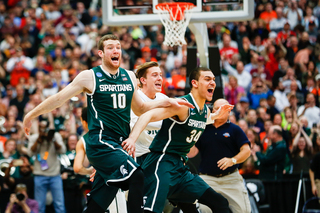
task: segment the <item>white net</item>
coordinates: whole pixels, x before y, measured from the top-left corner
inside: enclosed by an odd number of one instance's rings
[[[178,45],[180,46],[186,44],[185,37],[185,32],[190,20],[192,14],[192,10],[191,10],[194,6],[193,4],[189,4],[181,5],[177,4],[173,7],[168,5],[157,5],[158,13],[160,17],[160,19],[165,28],[165,38],[163,43],[168,46],[173,46]]]

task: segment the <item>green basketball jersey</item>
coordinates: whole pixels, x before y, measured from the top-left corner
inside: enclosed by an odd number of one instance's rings
[[[94,90],[91,94],[87,94],[88,122],[89,133],[99,134],[101,133],[105,136],[113,138],[117,141],[121,141],[127,138],[130,132],[130,115],[131,103],[134,90],[134,85],[129,75],[128,71],[122,68],[119,68],[119,72],[115,75],[108,74],[102,70],[101,66],[93,67],[92,69],[95,85]],[[90,143],[96,143],[92,141],[87,141]]]
[[[171,153],[180,155],[181,157],[185,158],[187,153],[189,153],[191,147],[197,142],[205,128],[208,114],[208,109],[206,105],[204,105],[203,110],[199,109],[190,92],[187,96],[180,97],[185,99],[196,107],[193,109],[189,109],[189,116],[185,121],[181,122],[175,120],[170,118],[164,120],[161,128],[150,146],[150,150],[154,152]]]

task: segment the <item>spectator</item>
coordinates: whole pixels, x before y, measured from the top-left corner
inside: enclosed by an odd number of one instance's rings
[[[296,83],[300,91],[302,88],[301,82],[298,80],[297,79],[295,75],[295,71],[291,68],[288,68],[287,71],[286,75],[284,77],[283,75],[282,82],[285,89],[285,93],[288,94],[291,90],[291,84],[292,82],[296,82]]]
[[[294,81],[291,81],[290,88],[291,92],[289,93],[287,93],[287,95],[290,94],[295,94],[296,97],[298,101],[298,105],[300,105],[304,104],[304,99],[305,101],[304,95],[299,88],[298,82],[296,80],[292,80]]]
[[[233,29],[231,35],[232,40],[236,41],[237,43],[239,52],[243,51],[244,50],[243,43],[243,38],[248,37],[249,35],[248,31],[248,27],[245,22],[239,22]]]
[[[310,44],[314,45],[315,43],[316,45],[317,38],[319,34],[318,30],[318,26],[317,28],[316,25],[314,21],[310,21],[308,27],[307,33],[309,34],[309,40]]]
[[[272,92],[268,89],[266,85],[262,80],[258,79],[257,82],[253,82],[249,94],[248,92],[249,103],[250,101],[250,106],[252,109],[256,109],[259,105],[260,104],[260,100],[261,98],[265,98],[266,99]]]
[[[303,115],[307,118],[309,122],[308,127],[312,129],[312,125],[315,124],[319,123],[320,117],[320,109],[315,104],[315,98],[314,94],[310,93],[309,93],[306,98],[306,102],[304,105],[300,106],[297,113],[299,117]]]
[[[257,146],[260,148],[258,149],[262,149],[262,144],[261,146],[260,140],[258,135],[253,128],[248,128],[245,132],[246,135],[250,143],[250,145],[251,149],[252,149]]]
[[[91,23],[92,19],[92,18],[89,14],[85,7],[84,3],[82,2],[77,2],[76,7],[77,5],[77,10],[75,11],[77,11],[76,15],[78,19],[79,19],[82,24],[87,25]]]
[[[252,149],[252,155],[255,161],[255,163],[259,168],[260,172],[258,177],[263,180],[281,180],[283,176],[283,171],[285,166],[286,154],[286,142],[283,140],[281,126],[272,126],[269,130],[268,134],[272,143],[268,148],[265,154],[262,154],[258,148]]]
[[[25,184],[27,187],[27,191],[28,197],[33,199],[34,197],[34,180],[32,167],[29,162],[28,158],[22,155],[19,159],[15,159],[10,162],[9,167],[5,170],[5,174],[4,179],[6,184],[7,184],[13,192],[14,190],[18,184]],[[15,177],[10,175],[10,174],[12,167],[14,167],[19,170],[19,177]]]
[[[287,51],[286,57],[288,61],[290,66],[293,66],[294,64],[294,59],[299,49],[298,48],[298,38],[295,36],[291,36],[288,38],[288,42]]]
[[[240,58],[246,66],[249,62],[250,64],[251,56],[250,45],[251,43],[248,37],[243,37],[241,43],[242,41],[242,49],[239,49]],[[246,68],[245,69],[246,71]]]
[[[299,8],[298,8],[296,0],[291,0],[290,2],[289,0],[288,7],[286,8],[284,8],[284,18],[285,16],[288,20],[290,24],[292,30],[296,26],[302,21],[303,17],[303,11]]]
[[[16,194],[11,194],[10,197],[10,201],[7,206],[5,213],[26,213],[24,212],[38,213],[39,211],[39,207],[37,201],[29,198],[27,192],[27,186],[24,184],[18,184],[16,187],[16,191],[15,189]]]
[[[307,48],[308,46],[312,46],[309,40],[309,36],[308,32],[303,31],[301,34],[301,36],[299,36],[298,49],[301,50]]]
[[[276,32],[276,33],[280,32],[283,28],[285,24],[287,21],[287,19],[283,17],[283,9],[279,7],[278,6],[275,10],[277,17],[273,19],[271,19],[270,23],[269,27],[270,25],[270,30]]]
[[[25,78],[26,82],[27,81],[30,75],[31,70],[35,67],[34,66],[31,58],[28,57],[23,54],[21,47],[19,47],[15,49],[16,52],[13,57],[10,58],[7,63],[7,70],[10,74],[10,84],[15,87],[18,83],[20,78]]]
[[[17,148],[16,141],[16,140],[12,138],[9,138],[5,141],[4,146],[4,151],[1,153],[0,151],[0,160],[3,159],[9,159],[7,160],[14,159],[19,159],[20,155],[16,148]],[[16,171],[12,174],[14,177],[18,177],[19,176],[19,172],[17,171]]]
[[[47,74],[50,72],[46,69],[45,65],[46,61],[45,56],[40,56],[42,55],[36,57],[36,62],[35,67],[31,70],[31,74],[30,76],[34,77],[38,71],[42,71],[46,74]]]
[[[253,129],[255,132],[259,134],[260,132],[264,131],[263,123],[257,119],[257,115],[256,110],[252,109],[251,108],[248,112],[247,119],[248,127]]]
[[[60,23],[56,25],[56,31],[55,31],[57,35],[63,35],[64,32],[67,31],[67,33],[72,33],[77,37],[83,32],[85,27],[84,26],[79,20],[76,16],[73,15],[68,18],[66,18],[62,19]]]
[[[302,171],[306,174],[309,170],[310,162],[312,155],[312,143],[310,139],[304,130],[303,129],[301,124],[299,130],[299,131],[295,138],[294,139],[291,153],[293,169],[291,173],[298,174]]]
[[[231,59],[234,54],[239,52],[238,48],[237,47],[233,47],[231,44],[231,39],[230,35],[229,35],[225,33],[222,38],[223,38],[223,45],[221,49],[220,47],[220,55],[227,59]]]
[[[265,153],[267,149],[271,144],[271,141],[268,135],[269,130],[270,128],[273,124],[274,123],[270,120],[265,120],[264,123],[264,131],[259,134],[260,139],[261,143],[263,150],[262,148],[262,153]]]
[[[251,45],[250,44],[250,49],[253,50],[260,55],[265,49],[265,47],[262,43],[262,39],[260,35],[256,35]],[[268,37],[267,35],[266,39]]]
[[[292,123],[298,120],[297,119],[296,111],[294,111],[289,107],[285,107],[283,111],[284,112],[281,112],[282,121],[281,125],[282,129],[286,130],[290,130],[291,126]]]
[[[246,91],[249,90],[250,83],[252,78],[250,74],[248,72],[244,71],[244,66],[242,61],[239,61],[236,66],[236,69],[233,68],[229,63],[225,57],[222,57],[223,66],[226,71],[230,74],[236,77],[238,82],[239,82],[239,86],[243,87]]]
[[[253,51],[250,51],[250,63],[246,64],[244,68],[244,70],[250,73],[250,71],[258,66],[257,63],[258,65],[258,59],[259,55]],[[250,42],[247,44],[251,45]],[[248,48],[249,50],[249,47]]]
[[[290,105],[290,104],[285,92],[285,89],[282,82],[280,81],[277,86],[275,91],[274,91],[273,95],[276,99],[275,105],[276,109],[280,112],[282,112],[284,108]]]
[[[290,30],[290,26],[289,22],[286,22],[284,25],[283,30],[279,32],[278,31],[277,38],[277,42],[285,43],[290,37],[291,36],[296,36],[296,33],[294,31]]]
[[[287,61],[286,59],[282,57],[282,58],[279,59],[279,70],[275,72],[273,77],[272,80],[272,84],[274,88],[278,85],[278,82],[282,80],[282,77],[286,75],[287,70],[289,67],[288,59]]]
[[[258,60],[257,67],[251,70],[250,73],[253,77],[254,74],[260,78],[263,81],[270,87],[272,86],[271,77],[269,70],[266,69],[265,64],[265,60],[263,56],[259,56],[257,60]]]
[[[309,29],[309,25],[310,23],[315,24],[313,25],[317,28],[319,27],[319,23],[318,18],[313,15],[313,11],[311,7],[309,6],[307,6],[305,11],[306,13],[305,17],[302,20],[302,25],[305,26],[305,31],[308,31]]]
[[[229,84],[225,86],[224,91],[225,97],[228,102],[232,105],[236,105],[240,100],[241,97],[244,96],[245,96],[245,92],[243,88],[240,86],[238,86],[238,81],[236,77],[234,76],[229,76]]]
[[[253,33],[251,37],[250,36],[251,40],[255,39],[256,36],[260,36],[260,40],[262,40],[267,39],[269,34],[269,30],[266,27],[266,22],[264,20],[260,19],[258,19],[257,22],[257,27],[255,28]]]
[[[249,100],[246,96],[242,96],[240,99],[238,104],[236,104],[236,115],[237,119],[245,119],[247,115],[249,108]]]
[[[31,7],[27,9],[27,16],[22,18],[21,17],[21,22],[19,28],[22,29],[26,26],[36,28],[38,32],[39,31],[41,30],[41,26],[42,24],[40,19],[36,17],[36,9]],[[30,29],[29,30],[30,32]]]
[[[26,92],[21,84],[20,84],[16,86],[16,88],[17,96],[9,102],[11,107],[13,105],[17,107],[18,111],[18,120],[22,120],[24,113],[24,109],[29,100],[28,96],[26,96]]]
[[[298,51],[294,59],[294,63],[300,67],[301,71],[307,71],[307,70],[306,64],[308,64],[310,55],[311,55],[313,51],[313,47],[311,46],[309,46],[306,48]]]
[[[47,4],[47,8],[48,8],[46,12],[45,13],[47,19],[50,20],[56,20],[61,17],[62,14],[61,13],[57,7],[58,6],[53,3],[55,2],[50,2]]]
[[[36,156],[36,159],[34,163],[34,170],[35,198],[39,205],[39,212],[45,212],[46,204],[46,197],[47,191],[51,191],[53,199],[54,207],[56,212],[65,212],[64,198],[63,191],[62,180],[60,176],[60,162],[58,158],[58,155],[65,152],[66,149],[60,134],[54,132],[53,119],[52,115],[49,115],[50,122],[44,120],[39,123],[39,134],[34,134],[29,137],[28,152],[30,156]]]
[[[270,29],[269,24],[272,20],[277,18],[278,13],[275,13],[277,12],[273,10],[272,5],[272,4],[268,2],[265,7],[265,11],[260,14],[260,19],[264,20],[264,21],[267,25],[266,27],[269,31]]]
[[[302,86],[304,86],[305,88],[307,81],[308,78],[315,79],[317,74],[319,74],[318,70],[315,66],[314,61],[312,61],[310,60],[307,65],[307,71],[302,73],[301,77],[302,81],[301,80]]]

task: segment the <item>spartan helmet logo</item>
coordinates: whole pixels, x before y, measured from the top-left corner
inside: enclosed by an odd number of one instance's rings
[[[128,174],[127,168],[126,170],[124,167],[124,165],[121,165],[120,170],[121,173],[124,177],[127,173]]]

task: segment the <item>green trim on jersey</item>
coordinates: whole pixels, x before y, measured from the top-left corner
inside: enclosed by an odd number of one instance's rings
[[[168,118],[164,120],[161,128],[150,146],[150,151],[155,152],[178,154],[186,160],[186,156],[189,152],[191,148],[198,140],[206,127],[206,123],[208,114],[208,109],[205,104],[200,112],[198,108],[189,109],[189,116],[185,121],[181,122],[177,121],[172,118]],[[180,98],[183,98],[195,106],[197,105],[190,93]]]
[[[129,136],[130,130],[130,115],[131,103],[134,91],[134,85],[129,74],[124,68],[120,68],[116,76],[106,74],[102,69],[100,65],[91,69],[95,80],[94,90],[91,94],[87,94],[88,118],[88,122],[89,134],[101,134],[110,138],[108,139],[113,139],[119,143]],[[89,139],[88,143],[95,144],[100,143],[97,141],[90,141]]]

